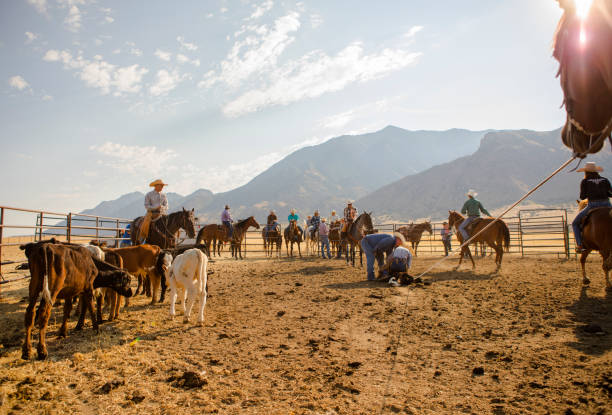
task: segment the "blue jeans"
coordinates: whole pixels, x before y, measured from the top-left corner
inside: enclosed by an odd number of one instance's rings
[[[228,234],[228,238],[230,241],[233,237],[233,227],[230,221],[223,221],[223,225],[227,228]]]
[[[463,237],[464,242],[469,239],[469,236],[466,230],[466,228],[471,222],[475,220],[479,216],[469,216],[459,225],[459,230]]]
[[[612,207],[608,198],[607,200],[595,201],[589,201],[588,205],[584,209],[579,212],[575,218],[572,223],[572,227],[576,241],[576,245],[582,246],[582,241],[581,230],[580,225],[582,220],[588,213],[591,210],[598,207]]]
[[[329,237],[326,235],[321,235],[320,237],[321,251],[321,255],[324,259],[326,257],[325,254],[324,248],[326,247],[327,252],[327,256],[330,260],[331,258],[330,246]]]
[[[382,256],[376,257],[374,252],[374,248],[368,242],[368,238],[363,238],[360,243],[362,249],[366,256],[367,266],[367,279],[371,281],[375,280],[374,267],[374,261],[377,260],[380,268],[383,264]]]

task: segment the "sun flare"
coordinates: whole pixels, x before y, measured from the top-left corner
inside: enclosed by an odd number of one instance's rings
[[[576,12],[578,16],[580,19],[584,19],[587,15],[592,4],[593,0],[574,0],[575,2],[576,8]]]

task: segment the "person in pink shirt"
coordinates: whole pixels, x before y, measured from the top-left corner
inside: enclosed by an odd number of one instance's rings
[[[325,247],[327,252],[327,259],[331,259],[330,245],[329,238],[329,229],[326,223],[326,218],[321,218],[321,221],[319,225],[319,237],[321,245],[321,254],[322,258],[326,259],[325,251]]]

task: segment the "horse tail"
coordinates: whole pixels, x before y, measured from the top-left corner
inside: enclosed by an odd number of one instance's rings
[[[202,227],[198,232],[196,238],[196,245],[201,244],[201,241],[203,241],[203,236],[205,229],[205,227]]]
[[[500,221],[502,228],[504,240],[504,250],[509,253],[510,239],[510,234],[509,229],[505,223],[506,222]]]

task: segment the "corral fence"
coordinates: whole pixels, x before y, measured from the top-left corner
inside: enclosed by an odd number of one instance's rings
[[[127,225],[132,219],[107,217],[77,213],[62,213],[0,206],[0,285],[14,280],[4,278],[3,269],[26,262],[25,255],[19,249],[19,245],[52,237],[64,241],[76,243],[86,243],[93,239],[107,241],[109,246],[119,246],[122,240],[129,239],[123,237]],[[502,219],[510,229],[510,253],[523,256],[542,255],[570,258],[574,250],[574,238],[570,236],[567,209],[525,209],[519,211],[517,216]],[[431,222],[433,233],[424,232],[418,246],[417,255],[428,256],[444,255],[444,248],[440,232],[443,228],[442,221]],[[243,257],[256,258],[266,258],[263,242],[262,230],[265,225],[264,221],[260,229],[249,228],[241,245]],[[373,225],[379,233],[391,233],[409,223],[384,223]],[[315,247],[303,242],[301,247],[303,256],[319,256],[320,247]],[[475,246],[479,255],[487,255],[492,252],[491,248]],[[179,243],[195,242],[187,239],[182,230],[179,236]],[[221,256],[229,257],[229,244],[226,243]],[[287,254],[285,242],[283,237],[281,256],[286,258]],[[459,245],[456,238],[452,238],[452,248],[456,249]],[[203,224],[197,224],[196,231],[200,229]],[[276,258],[276,251],[273,251],[272,258]],[[285,228],[281,224],[281,235]],[[298,254],[295,246],[294,255]]]
[[[10,265],[17,265],[27,262],[23,253],[19,248],[20,245],[29,242],[34,242],[53,237],[61,241],[76,243],[86,243],[94,239],[107,242],[109,246],[119,246],[121,241],[127,239],[122,236],[131,220],[126,219],[100,216],[77,213],[64,213],[0,206],[0,284],[14,281],[4,278],[3,267]]]

